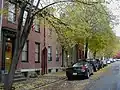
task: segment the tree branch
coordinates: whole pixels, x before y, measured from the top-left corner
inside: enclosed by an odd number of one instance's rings
[[[54,2],[46,6],[41,9],[40,9],[36,12],[34,13],[32,17],[33,17],[40,12],[47,8],[51,6],[59,3],[70,2],[77,2],[88,5],[98,4],[100,2],[92,2],[86,3],[88,2],[78,1],[69,0],[67,1],[60,1]]]
[[[29,28],[27,26],[29,23],[31,18],[30,18],[32,10],[33,5],[32,3],[29,9],[28,14],[26,19],[25,24],[23,28],[23,30],[21,36],[20,43],[24,37],[24,34],[27,33],[27,30],[25,29]],[[33,3],[33,0],[30,2]],[[24,9],[24,11],[25,11],[25,10]]]

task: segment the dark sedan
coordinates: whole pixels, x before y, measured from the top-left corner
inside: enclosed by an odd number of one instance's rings
[[[98,64],[98,70],[102,68],[103,68],[103,64],[102,60],[96,59],[96,60]]]
[[[96,72],[98,70],[98,66],[99,66],[96,60],[87,60],[93,67],[94,72]]]
[[[84,60],[80,60],[82,61],[79,61],[75,63],[70,67],[66,69],[66,75],[68,79],[68,80],[72,80],[74,78],[72,77],[82,76],[86,76],[84,77],[89,78],[92,73],[93,75],[93,66],[91,64]]]

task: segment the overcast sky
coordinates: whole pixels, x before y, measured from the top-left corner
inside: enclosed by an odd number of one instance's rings
[[[110,4],[107,4],[107,8],[108,7],[111,12],[112,10],[112,12],[117,18],[117,22],[119,22],[119,24],[114,27],[113,29],[117,36],[120,36],[120,4],[120,0],[109,0]],[[111,2],[110,3],[110,1],[111,1]]]

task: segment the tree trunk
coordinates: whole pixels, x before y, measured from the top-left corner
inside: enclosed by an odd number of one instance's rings
[[[66,61],[66,67],[68,67],[68,51],[65,51]]]
[[[75,62],[78,61],[78,50],[79,52],[78,44],[75,45],[76,53],[76,58]]]
[[[94,60],[96,57],[96,53],[98,52],[94,51],[93,56]]]
[[[11,66],[11,70],[10,70],[9,74],[7,74],[5,75],[4,88],[6,90],[12,90],[12,86],[14,74],[16,69],[16,63],[17,63],[19,59],[18,54],[16,49],[16,54],[13,55],[15,55],[12,60],[13,60],[13,62]]]
[[[62,45],[62,65],[60,66],[64,67],[64,47]]]
[[[22,25],[23,18],[24,10],[26,6],[26,4],[24,4],[21,8],[20,15],[18,21],[19,24],[18,24],[16,37],[15,42],[15,46],[13,55],[12,62],[10,69],[10,70],[6,76],[5,74],[4,81],[4,89],[7,90],[11,90],[12,88],[13,79],[14,75],[17,65],[17,64],[19,60],[19,56],[22,50],[23,49],[19,49],[20,45],[20,36]]]
[[[16,35],[15,46],[13,55],[12,62],[10,69],[10,70],[6,76],[5,74],[4,86],[4,90],[11,90],[12,88],[13,81],[15,70],[16,70],[19,59],[20,56],[23,48],[28,36],[31,29],[31,28],[33,21],[34,18],[31,18],[30,20],[31,13],[30,15],[31,11],[30,9],[29,11],[29,15],[28,13],[27,17],[23,30],[24,33],[23,34],[22,33],[23,37],[19,35],[21,35],[22,26],[23,16],[26,5],[27,4],[23,4],[23,6],[21,8],[19,17],[18,21],[17,34]]]
[[[86,38],[85,47],[85,59],[87,59],[88,47],[88,38]]]
[[[75,54],[77,53],[76,50],[76,46],[74,46],[72,52],[72,56],[73,58],[72,59],[73,63],[76,62],[77,59],[76,58],[77,55]]]

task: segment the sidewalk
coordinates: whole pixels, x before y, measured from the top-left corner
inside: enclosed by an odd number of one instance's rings
[[[41,75],[37,78],[31,78],[25,81],[13,83],[15,84],[13,85],[16,89],[17,90],[35,90],[35,89],[46,85],[52,83],[56,82],[62,79],[65,79],[66,78],[65,73],[66,72],[61,71],[63,72],[52,73],[46,74],[42,76]]]
[[[65,77],[66,76],[65,71],[61,71],[59,72],[51,73],[43,75],[44,76],[50,76],[61,77]]]
[[[48,84],[53,83],[66,78],[65,73],[65,71],[60,71],[62,72],[51,73],[43,75],[44,76],[41,75],[36,78],[31,78],[25,81],[15,82],[13,85],[14,88],[15,86],[15,90],[36,90],[34,89],[39,88]],[[0,88],[0,90],[4,90],[1,88],[1,86],[3,86],[1,83]]]

